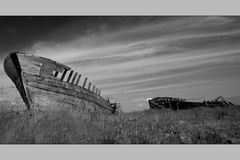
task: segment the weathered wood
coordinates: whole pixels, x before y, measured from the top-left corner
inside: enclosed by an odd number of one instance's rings
[[[90,106],[90,110],[95,111],[99,109],[105,111],[109,112],[113,110],[110,103],[103,98],[94,93],[96,88],[96,93],[98,93],[98,89],[93,85],[93,91],[90,91],[91,87],[91,81],[90,83],[89,90],[85,89],[85,86],[87,82],[87,78],[84,79],[83,87],[77,86],[80,80],[81,76],[77,72],[73,75],[73,70],[70,71],[67,81],[63,81],[67,72],[70,68],[63,65],[59,64],[54,61],[45,58],[26,55],[24,54],[18,53],[14,53],[17,61],[12,63],[8,63],[8,60],[12,60],[13,58],[9,56],[4,66],[6,71],[9,76],[17,86],[21,95],[25,101],[24,101],[29,108],[37,108],[41,110],[43,105],[44,109],[53,106],[57,109],[60,105],[69,107],[70,106],[77,108],[83,106]],[[17,72],[12,71],[8,66],[12,66]],[[61,78],[55,78],[58,76],[59,72],[62,73]],[[18,54],[22,58],[18,59]],[[75,83],[76,77],[77,81]],[[13,73],[13,75],[10,74]]]
[[[67,70],[64,70],[64,71],[61,77],[61,81],[63,81],[67,72]]]
[[[27,73],[33,74],[36,75],[40,75],[41,71],[41,67],[40,64],[33,63],[29,64],[30,63],[23,65],[21,65],[21,71]]]
[[[98,94],[98,88],[96,88],[96,92],[94,93]]]
[[[71,82],[73,85],[74,83],[74,82],[78,73],[79,72],[75,72],[75,73]]]
[[[29,89],[33,100],[35,104],[39,104],[41,106],[39,109],[44,110],[44,108],[49,109],[49,108],[56,109],[61,109],[61,107],[65,107],[64,108],[68,107],[72,107],[75,109],[88,109],[92,108],[92,109],[96,108],[98,111],[102,112],[106,112],[111,113],[112,111],[113,110],[109,107],[103,106],[92,101],[90,101],[80,98],[76,98],[76,96],[54,92],[51,90],[45,90],[41,88],[33,87],[28,87],[31,89]],[[38,109],[38,105],[37,108],[34,109]]]
[[[205,101],[205,105],[208,107],[209,107],[207,101]]]
[[[53,73],[54,71],[62,73],[65,69],[69,69],[69,67],[65,67],[65,66],[55,62],[55,61],[50,60],[42,57],[31,56],[26,54],[17,54],[19,61],[19,62],[21,66],[22,72],[30,73],[31,74],[40,75],[46,77],[50,76],[54,76]]]
[[[24,88],[20,75],[21,69],[18,59],[16,54],[9,54],[4,61],[4,69],[7,74],[14,83],[20,94],[28,109],[30,109],[31,105],[28,100]]]
[[[101,91],[100,89],[98,95],[100,96],[101,95]]]
[[[84,89],[88,78],[85,78],[83,83],[83,87]]]
[[[91,87],[91,82],[89,82],[88,89],[89,91]]]
[[[58,71],[57,67],[52,64],[45,63],[44,65],[43,63],[40,71],[40,74],[43,76],[53,76],[53,72],[56,71],[62,72],[61,71],[63,70],[59,69]]]
[[[57,76],[59,72],[56,71],[54,75],[54,77],[58,77]]]
[[[81,77],[81,73],[79,76],[78,74],[78,77],[76,81],[75,85],[78,85],[79,82]]]
[[[171,109],[172,109],[172,106],[169,99],[168,98],[168,102]]]
[[[17,54],[19,61],[23,62],[25,64],[29,64],[27,63],[31,62],[29,63],[34,62],[45,64],[49,64],[55,66],[56,70],[60,72],[61,72],[66,69],[66,70],[70,70],[71,68],[65,65],[61,64],[57,62],[44,57],[37,56],[33,55],[35,56],[31,55],[22,53],[17,53]]]
[[[74,71],[72,70],[71,69],[69,76],[67,80],[67,82],[69,82],[71,78]]]
[[[53,79],[49,78],[42,78],[34,77],[30,75],[28,75],[28,80],[25,82],[27,86],[31,86],[32,87],[41,89],[58,93],[62,93],[64,95],[68,95],[78,97],[82,99],[84,99],[90,102],[92,102],[104,107],[110,109],[109,105],[106,100],[99,96],[96,97],[96,95],[91,93],[91,92],[78,86],[69,85],[68,83],[60,81],[57,82],[59,83],[55,83],[55,82]]]

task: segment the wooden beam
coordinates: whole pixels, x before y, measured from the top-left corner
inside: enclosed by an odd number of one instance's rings
[[[170,100],[168,98],[168,102],[171,109],[173,109],[171,105]]]
[[[88,89],[89,91],[91,87],[91,82],[89,82]]]
[[[78,77],[76,81],[75,85],[78,85],[79,82],[81,77],[81,73],[79,76],[78,74]]]
[[[100,96],[101,95],[101,91],[100,89],[98,95]]]
[[[95,89],[95,86],[93,86],[93,88],[92,92],[94,93]]]
[[[74,71],[72,70],[71,69],[69,76],[67,80],[67,82],[69,82],[71,78]]]
[[[58,77],[57,76],[59,72],[55,71],[54,77]]]
[[[84,89],[88,78],[85,78],[83,85],[83,87]]]
[[[79,72],[75,72],[75,73],[71,82],[73,85],[74,83],[74,82],[78,73]]]
[[[61,80],[62,81],[63,81],[66,74],[68,70],[66,69],[65,69],[62,75]]]
[[[96,88],[96,94],[98,94],[98,88]]]
[[[208,107],[209,107],[207,101],[205,101],[205,105]]]
[[[96,98],[95,99],[93,94],[89,94],[89,91],[85,90],[80,87],[76,87],[72,85],[69,85],[60,81],[56,81],[55,79],[51,78],[40,79],[36,76],[32,77],[34,76],[30,75],[29,80],[26,84],[29,86],[36,88],[41,89],[48,91],[54,92],[54,94],[57,93],[57,94],[60,93],[67,95],[81,98],[87,100],[88,102],[92,102],[101,105],[101,106],[109,108],[108,105],[102,97]],[[42,91],[33,91],[38,94],[42,92]],[[79,94],[80,91],[83,94]],[[65,89],[68,88],[68,90]],[[48,93],[51,94],[53,93]],[[74,101],[73,103],[75,103]],[[52,85],[49,85],[50,84]]]

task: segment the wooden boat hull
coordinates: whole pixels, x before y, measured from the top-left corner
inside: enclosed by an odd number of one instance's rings
[[[102,97],[98,93],[85,88],[83,86],[79,86],[75,83],[75,79],[77,74],[75,74],[75,78],[71,78],[71,72],[66,82],[63,80],[66,73],[70,68],[66,66],[51,60],[42,57],[38,57],[17,52],[18,53],[12,53],[8,55],[4,62],[4,67],[7,74],[15,84],[25,103],[28,109],[45,110],[57,110],[68,109],[87,110],[92,112],[96,111],[97,112],[114,113],[115,111],[109,102]],[[62,78],[54,76],[54,72],[58,74],[58,73],[62,73]]]
[[[181,99],[168,97],[158,97],[156,98],[155,98],[151,100],[149,100],[149,105],[151,109],[159,109],[168,108],[173,110],[186,109],[202,106],[204,106],[203,103],[199,102],[188,102]]]
[[[182,99],[169,97],[156,97],[156,98],[149,100],[149,105],[151,109],[159,109],[168,108],[174,110],[184,109],[188,109],[198,107],[223,107],[232,106],[235,105],[230,102],[226,102],[223,98],[219,100],[219,98],[216,100],[212,101],[194,102],[186,101]]]

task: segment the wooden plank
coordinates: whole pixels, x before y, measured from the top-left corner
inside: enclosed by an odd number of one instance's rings
[[[63,81],[65,76],[67,72],[67,70],[64,70],[63,75],[62,73],[61,81]]]
[[[52,88],[50,89],[54,91],[56,90],[61,93],[70,94],[74,96],[77,96],[82,95],[82,98],[85,99],[93,101],[97,101],[102,105],[109,105],[104,98],[95,94],[94,94],[88,90],[79,86],[76,86],[72,84],[70,84],[64,81],[61,81],[52,77],[44,77],[36,76],[28,74],[24,73],[26,74],[23,74],[23,82],[29,85],[34,84],[34,87],[37,87],[36,83],[40,85],[38,86],[44,85],[46,89],[47,87]]]
[[[94,84],[92,92],[94,93],[95,89],[95,85]]]
[[[83,87],[84,89],[88,78],[85,78],[85,79],[83,83]]]
[[[91,87],[91,82],[89,82],[88,88],[89,92]]]
[[[23,83],[22,84],[22,79],[19,75],[20,65],[19,67],[16,63],[17,59],[17,56],[15,55],[11,55],[11,58],[10,55],[8,55],[4,62],[4,67],[5,71],[9,77],[15,84],[23,100],[27,106],[27,107],[29,110],[31,106],[30,105],[28,100],[26,96],[26,94]]]
[[[74,71],[72,70],[71,69],[69,76],[67,80],[67,82],[69,82],[71,78]]]
[[[44,76],[49,76],[47,75],[53,76],[53,72],[55,71],[59,71],[55,68],[57,67],[52,64],[44,63],[43,64],[41,68],[40,74]]]
[[[56,71],[57,69],[60,73],[61,72],[65,69],[68,70],[72,69],[71,68],[67,66],[57,62],[53,60],[47,58],[34,55],[25,54],[21,53],[19,53],[17,54],[20,60],[31,62],[36,61],[34,62],[39,62],[45,64],[54,64],[52,65],[56,66]]]
[[[172,106],[169,99],[168,98],[168,102],[171,109],[172,109]]]
[[[99,111],[105,111],[110,112],[113,110],[109,107],[107,107],[99,105],[90,101],[79,98],[76,98],[76,96],[63,94],[56,92],[51,91],[53,90],[46,90],[39,88],[34,87],[30,87],[30,92],[35,104],[39,104],[41,107],[43,104],[44,108],[52,108],[52,107],[59,109],[60,106],[64,105],[64,107],[69,107],[73,106],[74,108],[79,107],[85,106],[88,108],[93,106]],[[66,106],[69,105],[71,106]],[[42,107],[41,109],[43,109]],[[52,105],[49,105],[50,104]],[[55,107],[54,106],[55,104]]]
[[[71,83],[74,84],[74,82],[78,73],[77,71],[74,75],[72,80]]]
[[[101,91],[100,89],[98,95],[100,96],[101,95]]]
[[[70,90],[63,89],[56,87],[52,87],[52,86],[50,87],[46,85],[40,83],[28,82],[28,84],[27,85],[35,88],[42,89],[44,90],[53,92],[63,94],[62,96],[67,95],[86,100],[87,101],[94,103],[107,109],[111,110],[110,106],[105,101],[101,101],[101,100],[95,98],[88,95],[83,94],[79,94],[78,92]]]
[[[206,107],[209,107],[207,101],[205,101],[205,103]]]
[[[29,56],[24,54],[17,54],[19,59],[19,62],[22,68],[28,69],[25,72],[28,73],[32,73],[38,75],[40,74],[44,76],[53,76],[53,72],[55,71],[59,72],[63,72],[64,68],[58,65],[51,60],[45,60],[41,58],[33,56]],[[23,71],[25,70],[23,69]],[[38,71],[39,70],[41,71]]]
[[[80,76],[79,74],[76,82],[75,85],[78,85],[79,82],[81,77],[81,73]]]
[[[39,64],[27,63],[26,64],[22,64],[21,67],[22,72],[23,72],[36,75],[40,75],[40,73],[41,67],[39,62]]]
[[[57,76],[59,72],[56,71],[54,75],[54,77],[58,77]]]
[[[98,94],[98,88],[96,88],[96,92],[94,93]]]

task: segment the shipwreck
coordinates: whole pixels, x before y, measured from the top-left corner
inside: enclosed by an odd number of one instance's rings
[[[77,73],[79,72],[74,72],[71,68],[67,66],[52,60],[42,57],[27,54],[25,53],[15,52],[9,54],[6,58],[4,62],[4,67],[5,71],[10,78],[14,83],[28,109],[45,110],[53,110],[70,109],[86,110],[91,112],[114,113],[118,113],[120,109],[119,103],[114,102],[110,102],[110,100],[106,99],[101,96],[101,90],[94,85],[89,82],[87,87],[87,77],[80,86],[79,83],[82,75]]]
[[[198,107],[229,107],[234,106],[234,104],[226,100],[221,96],[215,99],[210,101],[196,102],[188,101],[185,99],[169,97],[157,97],[152,99],[148,99],[148,104],[149,102],[150,109],[162,109],[166,108],[174,110],[184,109],[188,109]]]

